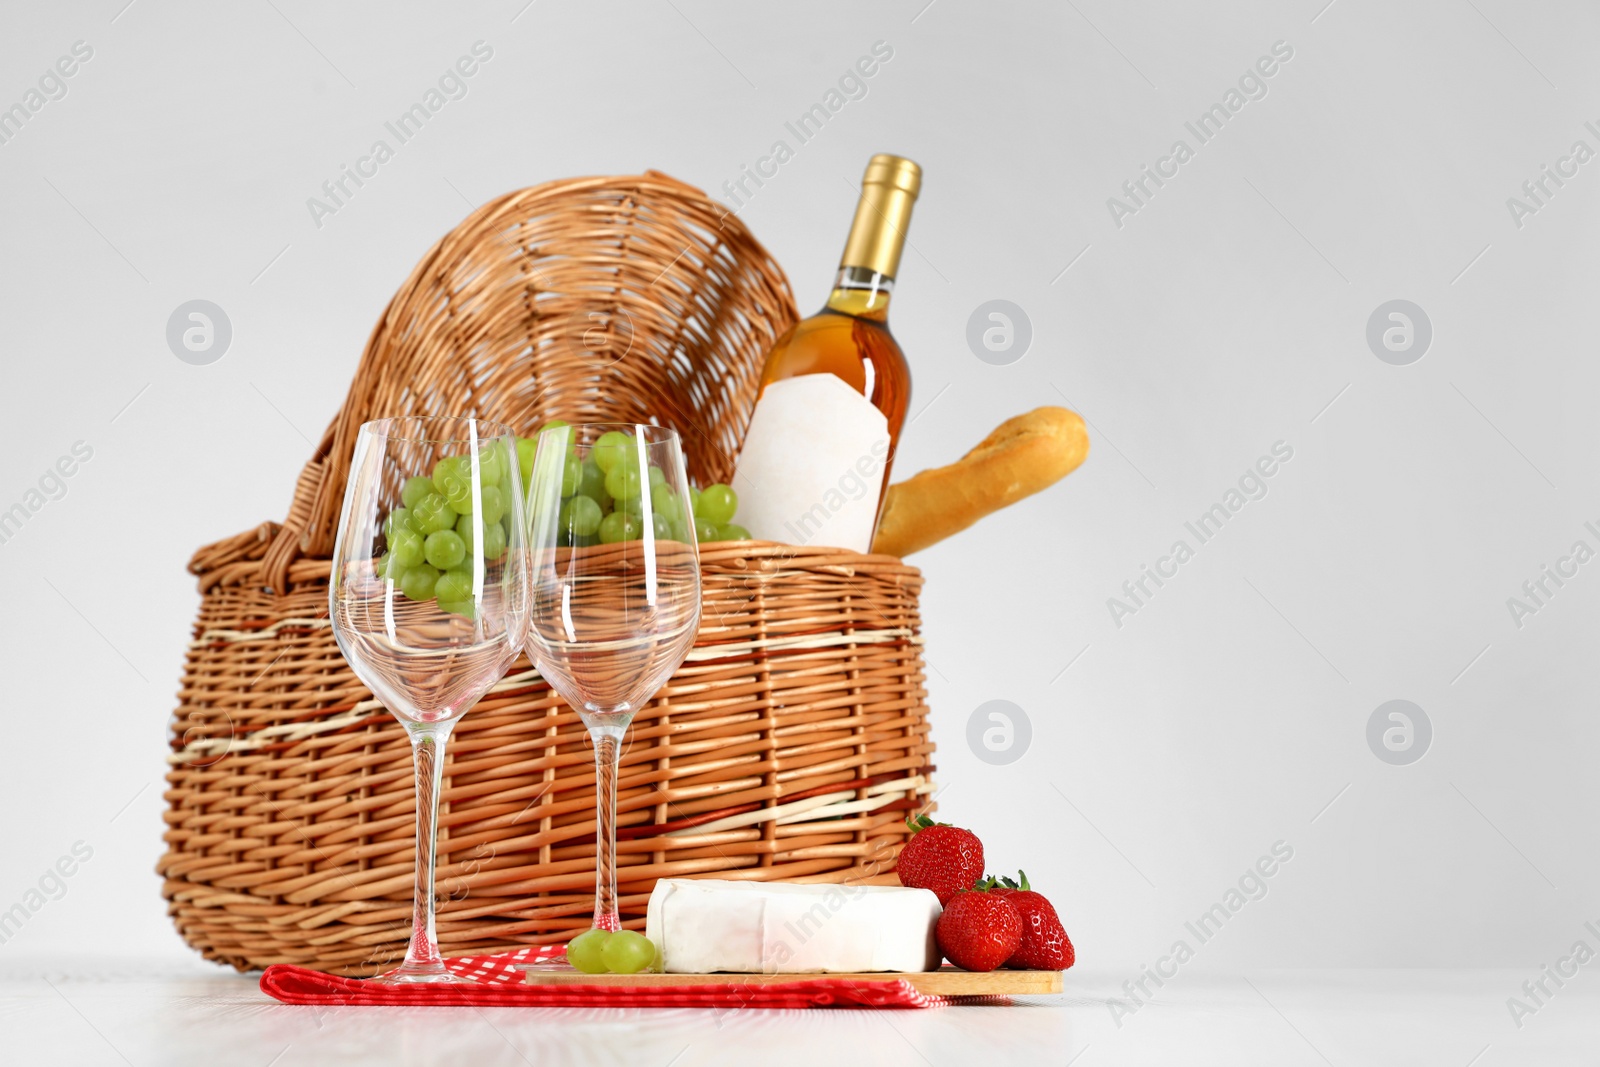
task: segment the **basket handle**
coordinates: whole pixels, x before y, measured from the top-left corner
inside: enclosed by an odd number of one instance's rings
[[[419,413],[388,410],[374,413],[374,402],[394,360],[404,347],[403,335],[414,312],[413,296],[425,280],[448,271],[447,260],[461,249],[461,231],[476,229],[482,220],[506,213],[494,221],[502,225],[517,218],[518,204],[559,187],[577,189],[594,184],[634,183],[639,191],[651,190],[715,206],[701,190],[669,175],[651,169],[641,175],[618,178],[564,179],[508,193],[482,204],[436,242],[420,260],[392,298],[370,334],[346,398],[298,478],[288,514],[263,559],[262,578],[271,591],[280,595],[289,589],[289,567],[300,557],[324,558],[331,557],[355,440],[361,425],[374,417]],[[724,212],[712,225],[752,240],[738,219]],[[787,282],[778,271],[775,296],[793,313]]]

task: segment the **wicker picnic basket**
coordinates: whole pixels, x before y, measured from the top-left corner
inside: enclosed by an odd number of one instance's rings
[[[172,728],[162,888],[180,935],[207,957],[246,969],[287,962],[352,976],[379,972],[403,956],[409,929],[414,844],[411,751],[403,730],[349,671],[326,618],[330,558],[355,435],[362,421],[393,414],[476,414],[529,433],[547,419],[657,421],[683,434],[691,476],[702,484],[728,478],[752,410],[762,359],[772,340],[797,317],[785,275],[741,224],[698,190],[652,171],[639,176],[566,180],[511,193],[481,207],[431,249],[398,291],[370,338],[347,398],[300,477],[287,517],[201,549],[190,563],[203,595]],[[624,925],[639,928],[656,878],[683,877],[890,882],[908,810],[925,806],[931,755],[918,616],[919,571],[892,557],[748,541],[703,546],[704,616],[695,650],[631,730],[619,777],[619,879]],[[524,660],[456,727],[444,773],[439,843],[439,941],[449,955],[563,941],[589,927],[595,862],[593,756],[582,723]]]

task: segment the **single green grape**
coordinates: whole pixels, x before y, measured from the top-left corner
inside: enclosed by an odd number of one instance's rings
[[[652,516],[652,527],[655,539],[659,541],[673,539],[673,523],[666,515],[656,511]]]
[[[480,493],[481,517],[486,524],[498,523],[505,513],[505,498],[498,487],[493,485],[486,485],[481,488]]]
[[[460,515],[454,527],[455,533],[461,538],[468,556],[473,554],[476,536],[477,524],[472,515]]]
[[[458,568],[444,571],[437,578],[433,593],[442,605],[448,602],[468,602],[472,601],[473,585],[473,576],[470,568]]]
[[[636,540],[642,535],[642,523],[640,519],[623,511],[616,511],[602,519],[598,532],[601,543],[611,544],[626,541]]]
[[[717,526],[709,520],[702,517],[697,517],[694,521],[696,542],[706,543],[716,540]]]
[[[575,968],[581,972],[589,974],[605,973],[606,967],[604,960],[604,949],[612,935],[610,931],[594,928],[574,938],[569,942],[567,950],[567,960]]]
[[[470,463],[465,456],[445,456],[436,461],[431,473],[434,489],[448,498],[450,494],[450,485],[470,479]]]
[[[578,493],[592,499],[604,509],[610,504],[610,497],[605,488],[605,473],[600,470],[591,457],[583,462]]]
[[[555,419],[549,421],[539,428],[541,433],[548,430],[569,427],[570,423],[564,420],[559,419]]]
[[[399,529],[388,540],[389,555],[395,562],[400,573],[423,561],[425,554],[425,543],[422,535],[411,529]]]
[[[468,600],[456,602],[438,601],[438,606],[440,610],[462,616],[468,619],[475,618],[475,606],[473,600]]]
[[[558,517],[558,524],[561,529],[567,530],[574,536],[588,536],[593,534],[599,529],[603,518],[602,509],[596,501],[586,496],[575,496],[562,504]]]
[[[486,486],[496,485],[501,481],[505,472],[501,454],[498,448],[491,446],[480,450],[477,457],[479,480]],[[463,469],[470,473],[470,460],[463,463]]]
[[[522,483],[525,487],[530,485],[537,444],[534,439],[517,437],[516,442],[516,448]]]
[[[453,527],[457,521],[457,512],[451,508],[443,495],[436,492],[428,494],[410,509],[410,526],[420,534],[426,535]]]
[[[753,539],[750,533],[746,528],[737,524],[729,523],[718,526],[715,541],[745,541]]]
[[[632,438],[619,431],[608,431],[599,437],[591,450],[591,457],[603,472],[609,473],[614,467],[620,464],[631,449],[633,444]]]
[[[504,526],[499,522],[486,525],[483,541],[483,556],[486,560],[493,561],[501,559],[506,553],[508,546],[508,537]]]
[[[430,534],[424,544],[424,552],[427,563],[444,571],[454,567],[466,557],[466,547],[464,541],[454,530],[442,530]]]
[[[669,486],[663,483],[651,485],[650,494],[653,510],[674,519],[679,518],[680,499]]]
[[[568,453],[564,461],[561,490],[562,497],[571,497],[577,493],[582,482],[583,474],[583,462],[576,454]]]
[[[382,531],[386,537],[391,537],[396,529],[406,529],[410,527],[410,513],[407,508],[403,507],[392,510],[382,525]]]
[[[671,520],[671,529],[672,539],[680,542],[687,543],[694,539],[694,528],[684,519],[679,518]]]
[[[385,574],[390,562],[390,557],[389,553],[385,553],[375,561],[374,572],[375,576],[381,579],[385,577]]]
[[[431,479],[421,476],[416,476],[407,480],[401,491],[401,498],[405,508],[412,508],[425,496],[435,491],[435,486]]]
[[[663,486],[667,484],[667,480],[665,472],[659,466],[651,465],[647,471],[648,484],[652,487],[659,486]]]
[[[619,462],[608,471],[605,482],[606,491],[614,499],[619,500],[639,498],[642,490],[642,481],[637,470],[625,463]]]
[[[691,517],[698,514],[700,505],[701,491],[697,488],[691,485],[688,489],[690,515],[686,517]]]
[[[737,510],[737,495],[731,487],[725,484],[719,483],[707,487],[700,496],[696,511],[697,515],[719,525],[731,522]]]
[[[647,937],[635,931],[624,930],[613,933],[602,946],[601,958],[608,970],[618,974],[631,974],[640,972],[651,966],[656,958],[656,946]]]
[[[444,476],[444,487],[441,491],[450,507],[458,514],[472,513],[473,508],[472,484],[470,479],[460,477],[455,471],[447,471]]]
[[[405,570],[400,582],[401,589],[405,596],[415,601],[425,601],[433,598],[435,584],[439,576],[439,571],[431,565],[422,563]]]
[[[613,510],[624,512],[642,520],[644,509],[644,501],[642,495],[625,498],[618,498],[613,500]]]

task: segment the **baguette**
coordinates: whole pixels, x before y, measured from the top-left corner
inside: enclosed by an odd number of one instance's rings
[[[1079,466],[1088,455],[1089,443],[1082,417],[1062,407],[1043,407],[1005,421],[957,463],[924,471],[890,487],[871,551],[903,557],[921,550],[967,528],[989,514],[1051,486]]]

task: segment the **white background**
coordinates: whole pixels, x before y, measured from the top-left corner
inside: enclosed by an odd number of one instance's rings
[[[95,54],[0,153],[0,349],[7,399],[0,425],[0,510],[16,502],[80,439],[95,454],[0,550],[0,644],[8,692],[0,910],[80,839],[95,855],[0,953],[12,959],[104,953],[187,959],[158,894],[165,733],[198,596],[183,566],[196,547],[284,515],[295,478],[343,396],[372,323],[418,257],[478,202],[555,177],[660,169],[714,192],[752,162],[879,40],[894,57],[740,212],[789,272],[805,312],[825,297],[867,157],[897,151],[926,168],[891,319],[917,383],[898,474],[950,461],[1005,417],[1064,397],[1091,422],[1092,457],[1061,485],[919,556],[943,816],[980,832],[995,870],[1023,868],[1058,904],[1084,964],[1134,976],[1280,839],[1295,855],[1192,963],[1193,968],[1499,966],[1532,976],[1600,919],[1593,641],[1600,563],[1591,563],[1518,629],[1505,602],[1600,519],[1593,455],[1595,228],[1600,162],[1589,163],[1518,229],[1505,202],[1600,120],[1599,15],[1591,4],[1479,0],[984,4],[955,0],[762,6],[689,0],[594,4],[519,1],[421,6],[106,2],[7,6],[0,38],[0,105],[10,106],[79,39]],[[453,101],[336,215],[315,226],[305,203],[479,39],[495,52]],[[1219,535],[1119,628],[1106,605],[1280,439],[1295,455]],[[1158,157],[1277,40],[1294,58],[1134,216],[1114,225],[1106,201]],[[232,348],[210,367],[180,363],[163,337],[171,310],[195,297],[217,302],[233,322]],[[967,716],[993,698],[1016,702],[1032,721],[1031,749],[1007,768],[981,763],[966,745]],[[965,343],[968,316],[995,297],[1023,307],[1034,331],[1026,357],[1008,367],[981,363]],[[1367,717],[1395,697],[1425,708],[1435,735],[1421,762],[1391,767],[1367,747]],[[1364,340],[1371,311],[1397,297],[1424,307],[1435,338],[1409,367],[1381,363]]]

